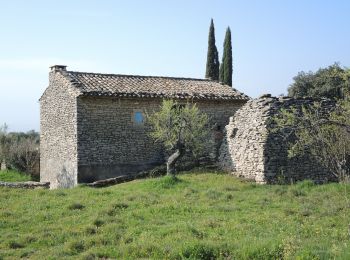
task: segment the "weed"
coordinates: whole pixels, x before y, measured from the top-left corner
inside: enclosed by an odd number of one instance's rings
[[[95,226],[93,227],[87,227],[86,229],[86,233],[90,235],[92,235],[97,233],[97,230]]]
[[[316,185],[315,182],[314,182],[311,180],[306,180],[298,182],[295,186],[296,186],[300,189],[310,189],[310,188],[315,186]]]
[[[216,259],[217,254],[216,249],[209,245],[205,244],[193,244],[195,245],[191,245],[184,249],[182,253],[179,255],[183,258],[192,259],[196,259],[209,260]]]
[[[234,186],[226,186],[228,187],[224,187],[225,192],[226,191],[231,191],[229,192],[235,191],[239,191],[239,188]]]
[[[234,198],[232,194],[228,194],[227,196],[226,194],[226,200],[232,200]]]
[[[297,187],[294,187],[289,190],[289,191],[291,195],[295,197],[306,196],[306,192]]]
[[[85,260],[93,260],[98,259],[97,255],[93,253],[88,253],[88,254],[83,256],[82,259]]]
[[[9,182],[16,182],[29,181],[31,180],[31,176],[27,174],[23,173],[13,170],[6,170],[4,171],[0,171],[0,181]]]
[[[207,191],[206,194],[207,197],[212,200],[216,200],[220,198],[223,194],[222,193],[212,189],[211,189]]]
[[[60,190],[56,192],[56,196],[58,197],[62,197],[67,196],[67,195],[68,194],[63,191]]]
[[[105,224],[105,221],[101,219],[96,219],[93,223],[96,227],[100,227]]]
[[[8,243],[8,247],[11,249],[17,249],[24,248],[25,246],[24,244],[16,241],[11,241]]]
[[[31,236],[29,236],[25,238],[26,243],[32,243],[37,241],[37,237]]]
[[[274,191],[277,195],[281,195],[280,196],[285,194],[287,192],[287,188],[283,186],[278,186]]]
[[[203,232],[192,226],[190,226],[188,227],[193,236],[200,239],[203,239],[205,235]]]
[[[123,210],[128,208],[130,206],[128,204],[124,203],[117,203],[113,205],[113,208],[116,209]]]
[[[68,244],[68,250],[69,248],[70,253],[75,254],[77,254],[83,252],[85,249],[85,245],[83,241],[74,241]]]
[[[198,193],[198,191],[192,188],[188,188],[184,190],[184,197],[189,197],[193,195]]]
[[[177,177],[167,176],[163,177],[159,178],[161,179],[157,179],[156,186],[160,188],[167,189],[173,188],[174,187],[178,185],[178,184],[183,182],[182,180]]]
[[[285,215],[288,216],[295,215],[297,213],[294,209],[288,208],[287,207],[284,211]]]
[[[68,209],[73,210],[81,210],[85,208],[85,206],[80,203],[74,202],[76,203],[71,203],[73,204],[69,205]]]

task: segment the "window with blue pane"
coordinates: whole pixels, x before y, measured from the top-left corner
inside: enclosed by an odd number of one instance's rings
[[[135,112],[134,113],[134,123],[137,124],[143,124],[144,120],[144,117],[142,112],[141,111],[137,111]]]

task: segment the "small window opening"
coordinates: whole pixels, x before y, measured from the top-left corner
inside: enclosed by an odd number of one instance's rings
[[[144,117],[142,112],[140,111],[136,111],[138,112],[134,112],[134,123],[137,124],[143,124],[144,120]]]

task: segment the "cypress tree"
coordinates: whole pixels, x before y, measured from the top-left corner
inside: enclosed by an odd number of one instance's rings
[[[212,18],[209,31],[208,44],[207,60],[206,69],[206,73],[205,77],[214,80],[218,80],[219,78],[219,61],[218,52],[215,43],[215,32],[213,20]]]
[[[222,82],[227,85],[232,86],[232,53],[231,34],[230,27],[228,27],[226,31],[224,43],[224,48],[222,60],[222,63],[220,67],[220,82]]]
[[[220,65],[219,72],[219,82],[223,82],[223,61]]]

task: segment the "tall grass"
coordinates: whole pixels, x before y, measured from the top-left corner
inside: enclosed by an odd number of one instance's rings
[[[31,180],[31,176],[29,174],[25,174],[14,170],[6,170],[4,171],[0,171],[0,181],[9,182],[14,182],[29,181]]]
[[[65,258],[94,259],[98,258],[123,259],[147,258],[158,259],[326,259],[332,258],[350,259],[350,247],[349,226],[350,206],[348,201],[344,200],[344,195],[350,196],[349,185],[329,184],[318,186],[308,182],[304,182],[289,186],[257,185],[242,181],[229,175],[193,172],[179,176],[178,181],[165,177],[135,181],[111,187],[98,189],[82,187],[66,190],[20,190],[0,188],[0,258],[11,258],[56,259]]]

